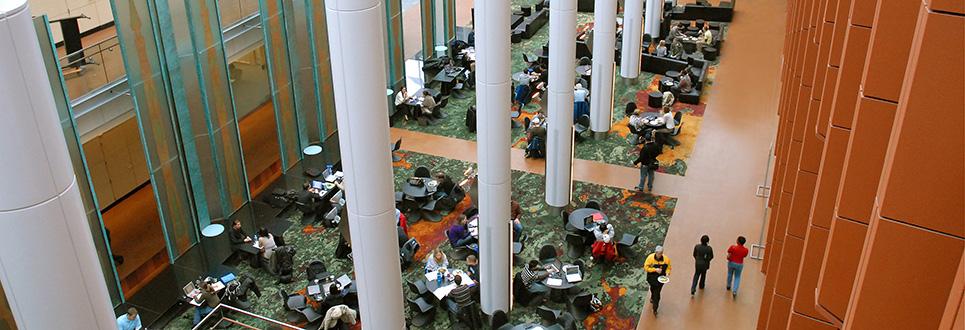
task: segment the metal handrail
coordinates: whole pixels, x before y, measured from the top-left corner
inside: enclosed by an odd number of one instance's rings
[[[95,53],[90,54],[86,54],[86,51],[90,50],[96,47],[101,47],[101,45],[110,41],[114,41],[116,46],[117,42],[117,36],[115,35],[108,38],[102,40],[92,45],[82,48],[82,49],[59,58],[58,57],[58,61],[67,61],[71,57],[75,56],[79,54],[84,54],[86,58],[104,51],[102,49]],[[67,63],[62,66],[69,66],[74,62],[79,61],[83,59],[83,56],[81,59],[69,62],[65,62]]]
[[[219,304],[191,330],[211,329],[215,329],[223,322],[227,322],[231,324],[254,330],[262,330],[256,327],[222,315],[225,311],[229,312],[242,314],[246,316],[261,320],[283,328],[283,329],[298,330],[305,330],[299,327],[282,322],[259,315],[231,306],[223,304]],[[213,324],[208,325],[209,321],[214,320],[214,318],[221,318]]]

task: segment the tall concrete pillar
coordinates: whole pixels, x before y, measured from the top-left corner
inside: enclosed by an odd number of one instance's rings
[[[603,135],[610,130],[613,107],[614,63],[615,52],[613,47],[615,43],[617,0],[599,0],[595,2],[594,13],[594,28],[593,35],[595,39],[593,46],[593,56],[591,80],[591,88],[594,94],[590,101],[591,130],[597,135]]]
[[[510,162],[511,126],[506,114],[510,94],[510,0],[487,0],[476,2],[476,57],[477,73],[476,77],[477,105],[477,146],[479,172],[478,181],[480,225],[480,252],[481,308],[487,315],[499,310],[508,312],[511,306],[511,288],[512,268],[510,216],[511,179]]]
[[[405,323],[399,254],[395,215],[393,178],[389,146],[388,118],[385,101],[386,57],[382,35],[385,29],[385,14],[382,0],[325,0],[333,77],[336,108],[341,158],[345,175],[344,180],[355,271],[359,291],[360,315],[367,329],[400,329]]]
[[[621,77],[626,78],[637,78],[640,72],[643,19],[643,2],[646,0],[626,0],[624,11],[621,56]]]
[[[561,208],[569,204],[571,189],[571,164],[573,152],[573,119],[575,68],[576,0],[555,0],[550,2],[550,18],[549,27],[550,31],[549,50],[548,115],[547,149],[546,156],[546,187],[545,198],[548,205],[555,208]]]
[[[0,99],[4,103],[0,115],[0,130],[5,135],[0,141],[0,154],[7,155],[0,172],[0,240],[8,246],[0,250],[0,281],[18,329],[109,329],[116,328],[112,307],[74,174],[38,43],[26,0],[0,0],[0,52]],[[62,308],[51,309],[52,299]]]
[[[664,0],[646,0],[646,16],[644,24],[644,33],[651,35],[656,40],[660,35],[660,27]]]

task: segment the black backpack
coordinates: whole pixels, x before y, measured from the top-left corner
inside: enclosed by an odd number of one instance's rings
[[[534,136],[530,141],[526,149],[529,157],[534,158],[544,158],[543,151],[544,150],[543,141],[542,137],[538,136]]]
[[[272,257],[275,261],[274,266],[274,274],[277,276],[280,283],[291,283],[293,279],[293,258],[296,251],[293,246],[284,246],[276,248]]]

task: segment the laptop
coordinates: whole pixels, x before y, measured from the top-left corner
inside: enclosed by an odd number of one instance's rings
[[[573,265],[563,266],[563,272],[564,270],[566,280],[570,283],[574,283],[582,281],[582,275],[580,270],[578,266]]]
[[[199,295],[200,294],[200,290],[195,286],[194,282],[189,282],[188,284],[183,287],[183,291],[186,297],[193,299]]]
[[[311,186],[313,189],[320,190],[324,189],[324,186],[322,181],[313,180],[311,183]]]
[[[235,274],[231,273],[229,273],[220,278],[221,282],[222,283],[226,284],[236,279],[236,278]]]
[[[321,289],[319,285],[315,284],[317,285],[311,285],[307,287],[307,291],[308,295],[313,295],[311,296],[317,295],[321,293]]]

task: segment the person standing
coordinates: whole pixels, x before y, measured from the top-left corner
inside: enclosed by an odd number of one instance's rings
[[[644,137],[644,145],[640,152],[638,158],[634,161],[633,165],[640,165],[640,181],[636,188],[637,191],[643,191],[646,184],[647,191],[652,192],[655,172],[659,165],[657,158],[662,153],[662,147],[656,143],[652,136],[652,135]]]
[[[650,287],[651,301],[653,313],[656,315],[658,310],[661,293],[664,283],[661,283],[658,278],[661,276],[669,276],[671,268],[671,263],[669,258],[663,254],[663,247],[658,245],[655,249],[655,252],[649,255],[646,259],[644,266],[647,276],[647,281]]]
[[[728,261],[727,282],[726,289],[732,292],[734,299],[736,299],[740,283],[744,258],[748,255],[749,251],[744,245],[747,240],[742,236],[737,237],[737,244],[729,247],[727,251],[728,255]]]
[[[691,288],[691,295],[694,295],[698,286],[702,290],[704,289],[706,280],[706,273],[714,256],[712,247],[708,245],[710,240],[708,235],[703,235],[700,239],[700,243],[694,247],[693,256],[695,260],[695,271]]]

